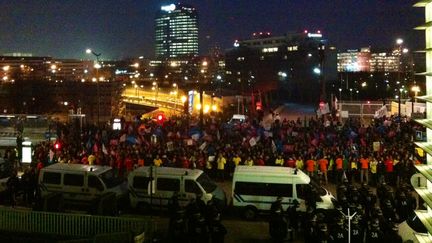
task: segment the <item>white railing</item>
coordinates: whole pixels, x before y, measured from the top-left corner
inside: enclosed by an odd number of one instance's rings
[[[114,217],[59,213],[19,210],[3,207],[5,208],[0,208],[0,231],[21,232],[40,234],[52,234],[73,237],[83,237],[94,236],[100,234],[130,232],[140,233],[149,230],[151,226],[150,220],[147,218],[130,218]]]

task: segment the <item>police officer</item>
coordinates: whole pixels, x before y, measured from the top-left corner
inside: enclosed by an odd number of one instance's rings
[[[342,220],[338,220],[336,226],[332,232],[331,231],[330,237],[332,241],[332,242],[339,243],[345,243],[347,240],[347,232],[344,227],[344,221]]]
[[[342,196],[346,196],[347,190],[346,186],[343,184],[339,184],[337,188],[337,200],[340,201]]]
[[[313,215],[306,224],[304,230],[304,238],[306,243],[314,243],[316,240],[318,232],[316,231],[318,230],[317,225],[317,219],[316,215]]]
[[[16,194],[18,193],[19,185],[20,182],[17,176],[17,171],[15,170],[13,171],[12,171],[11,175],[8,179],[6,183],[8,194],[9,192],[10,204],[11,202],[11,207],[15,207],[16,203]]]
[[[359,223],[359,221],[355,216],[351,222],[351,242],[354,243],[362,243],[363,241],[364,236],[364,232],[362,228]]]
[[[393,223],[396,218],[396,210],[394,209],[392,204],[390,200],[388,199],[386,199],[382,208],[382,212],[384,217],[387,221],[392,221]]]
[[[282,212],[283,210],[282,206],[282,202],[283,198],[281,197],[277,197],[277,200],[271,204],[271,208],[270,211],[272,215],[276,213],[277,211]]]
[[[403,241],[402,237],[398,234],[398,227],[395,223],[394,225],[393,223],[392,228],[390,231],[386,233],[384,238],[385,242],[398,243],[402,243]]]
[[[293,203],[287,210],[288,219],[289,227],[290,228],[292,233],[290,236],[290,240],[294,240],[294,238],[298,231],[299,221],[299,215],[297,211],[297,209],[299,206],[299,202],[296,200],[294,200]]]
[[[207,243],[209,240],[209,234],[207,226],[205,220],[200,213],[195,213],[191,219],[190,218],[188,226],[189,228],[189,238],[191,243]]]
[[[209,222],[213,221],[216,217],[220,217],[220,212],[218,208],[214,199],[213,197],[212,199],[208,201],[205,210],[205,217],[207,222]]]
[[[410,202],[407,198],[404,192],[401,192],[399,196],[399,198],[396,202],[396,209],[398,216],[399,214],[399,219],[400,221],[404,221],[407,219],[408,215],[412,209],[412,205],[410,205]]]
[[[316,242],[319,243],[326,243],[330,242],[330,237],[328,231],[327,224],[323,223],[322,222],[319,226],[319,230],[317,240]]]
[[[283,241],[286,238],[287,234],[287,226],[288,226],[285,218],[283,217],[281,209],[277,209],[271,216],[271,218],[269,224],[269,231],[270,235],[274,242],[278,243]]]
[[[380,229],[379,223],[378,219],[374,219],[371,224],[369,230],[367,231],[366,238],[366,242],[371,243],[381,243],[381,242],[383,239],[383,233]]]
[[[224,241],[225,236],[227,233],[227,231],[223,224],[221,222],[219,213],[217,213],[212,219],[208,227],[209,227],[210,237],[212,243],[223,243]]]
[[[376,189],[377,195],[379,200],[381,201],[383,200],[387,190],[386,183],[384,182],[380,184],[379,184]]]
[[[181,212],[177,212],[176,215],[170,224],[169,229],[169,233],[170,231],[169,237],[171,242],[187,242],[188,239],[187,234],[187,224],[184,216],[184,212],[183,215]]]
[[[175,215],[180,209],[181,208],[179,202],[178,196],[178,192],[174,192],[173,195],[168,203],[168,210],[171,217]]]

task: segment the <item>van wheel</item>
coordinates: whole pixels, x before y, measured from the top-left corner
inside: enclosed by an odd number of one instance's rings
[[[246,220],[254,220],[256,218],[257,214],[257,209],[255,207],[251,206],[247,206],[244,208],[243,215]]]

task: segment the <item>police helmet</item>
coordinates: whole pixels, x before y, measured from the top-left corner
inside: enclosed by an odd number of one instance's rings
[[[320,225],[320,231],[325,232],[327,232],[328,228],[327,230],[327,225],[324,223]]]
[[[380,220],[377,219],[373,220],[371,226],[375,228],[378,227],[379,227],[379,221]]]

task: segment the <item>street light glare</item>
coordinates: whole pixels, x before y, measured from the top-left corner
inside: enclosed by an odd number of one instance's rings
[[[403,44],[404,41],[402,40],[404,39],[398,38],[396,41],[397,44],[399,45]]]
[[[318,68],[314,68],[313,71],[315,74],[321,74],[321,70]]]
[[[90,49],[86,49],[86,53],[89,54],[93,53],[92,52],[92,50]]]

